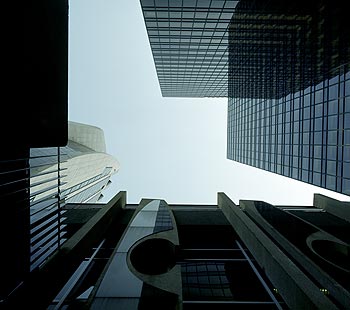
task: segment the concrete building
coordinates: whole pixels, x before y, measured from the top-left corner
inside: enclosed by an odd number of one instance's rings
[[[313,0],[306,3],[302,1],[287,2],[264,0],[260,1],[246,0],[235,1],[207,0],[162,1],[140,0],[150,44],[163,97],[228,97],[227,144],[227,158],[245,164],[289,177],[344,194],[350,195],[350,79],[349,66],[350,60],[349,29],[344,1]]]
[[[13,300],[14,305],[24,298],[28,304],[35,304],[37,308],[98,309],[214,309],[249,309],[254,308],[275,309],[346,309],[350,302],[349,261],[350,240],[347,233],[350,227],[349,203],[339,201],[320,195],[315,194],[313,206],[274,206],[262,201],[241,200],[237,206],[223,193],[218,193],[218,205],[184,205],[168,204],[162,199],[142,199],[138,205],[126,203],[126,192],[120,192],[104,206],[85,203],[84,208],[91,211],[87,217],[77,203],[70,206],[70,216],[76,222],[75,231],[62,247],[36,275],[32,280],[35,286],[31,285]]]
[[[118,171],[120,164],[114,157],[106,153],[106,148],[103,130],[97,127],[70,121],[68,123],[68,142],[66,146],[60,148],[59,156],[61,173],[60,193],[61,199],[65,199],[66,202],[96,202],[103,197],[101,191],[109,184],[110,176]],[[57,157],[57,148],[35,148],[31,150],[30,166],[31,165],[31,194],[32,202],[42,198],[41,191],[43,187],[49,187],[52,185],[56,185],[55,181],[47,181],[53,173],[57,173],[58,168]],[[46,190],[44,195],[48,196],[55,191]],[[41,183],[46,180],[45,184]]]

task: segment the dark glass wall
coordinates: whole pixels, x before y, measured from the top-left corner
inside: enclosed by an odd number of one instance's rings
[[[2,248],[0,297],[2,305],[6,303],[6,299],[19,287],[28,276],[31,264],[31,237],[32,231],[30,212],[30,147],[58,146],[67,144],[68,122],[67,114],[68,110],[68,1],[46,0],[21,2],[21,13],[11,16],[11,22],[4,32],[4,49],[5,55],[3,63],[4,87],[5,100],[2,106],[0,119],[2,136],[2,145],[0,159],[0,174],[1,240]],[[18,12],[17,8],[12,7],[5,12]],[[37,254],[41,251],[38,243]]]
[[[171,0],[167,1],[141,0],[141,4],[162,94],[166,97],[228,97],[228,128],[227,157],[233,160],[342,193],[350,194],[349,96],[350,29],[344,1],[316,0],[306,1],[250,0],[232,1],[210,0]]]
[[[184,0],[159,1],[151,0],[141,0],[141,4],[161,90],[163,97],[227,97],[228,47],[228,34],[227,29],[235,7],[238,1]]]
[[[350,194],[349,164],[350,144],[350,112],[349,29],[345,22],[344,5],[337,2],[332,4],[328,1],[312,1],[305,5],[294,3],[280,5],[278,1],[240,1],[232,18],[230,28],[229,98],[228,111],[228,140],[227,157],[233,160],[342,193]]]
[[[14,61],[15,64],[20,63],[20,67],[16,81],[16,97],[18,92],[23,94],[23,98],[10,108],[11,112],[6,116],[5,121],[11,120],[9,126],[13,140],[32,147],[65,146],[68,139],[68,0],[61,1],[55,0],[42,0],[38,1],[25,1],[21,22],[21,36],[20,57]],[[21,84],[17,85],[19,80]]]
[[[194,211],[176,211],[176,206],[173,210],[177,225],[180,242],[178,253],[178,264],[181,266],[183,309],[252,309],[256,308],[263,309],[278,309],[285,303],[276,292],[266,276],[236,233],[233,227],[229,225],[223,214],[219,209],[210,211],[201,209]]]

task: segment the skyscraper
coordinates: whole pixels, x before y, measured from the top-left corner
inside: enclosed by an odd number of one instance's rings
[[[140,0],[162,94],[166,97],[228,97],[227,158],[249,165],[349,195],[350,191],[350,76],[349,72],[350,52],[350,32],[347,24],[344,3],[340,1],[332,2],[326,0],[302,2],[257,1],[247,0],[236,1],[206,0],[162,1]]]
[[[69,121],[68,124],[68,142],[66,146],[60,148],[60,166],[62,170],[61,174],[60,195],[67,202],[96,202],[103,197],[101,192],[109,183],[110,176],[119,170],[120,165],[118,161],[112,156],[106,153],[106,148],[104,134],[101,128],[85,124]],[[32,192],[40,191],[40,180],[48,180],[48,175],[52,174],[57,168],[57,163],[52,163],[49,154],[56,155],[57,151],[55,148],[37,148],[31,150],[31,158],[30,163],[32,167],[31,174]],[[32,201],[36,201],[40,198],[40,194],[32,196]],[[56,184],[46,182],[44,186],[48,187]],[[46,192],[47,196],[51,192]]]
[[[0,227],[1,244],[3,248],[0,267],[1,280],[0,285],[0,301],[11,293],[22,283],[30,268],[30,168],[29,164],[30,148],[63,146],[67,144],[68,122],[68,1],[54,1],[39,0],[25,2],[21,8],[25,14],[18,15],[15,24],[21,25],[21,36],[14,26],[7,31],[5,52],[7,60],[4,64],[3,73],[7,76],[4,91],[10,99],[1,113],[1,137],[2,143],[0,159],[0,204],[2,213]]]
[[[118,161],[112,156],[106,153],[106,148],[103,130],[94,126],[73,122],[68,122],[68,141],[67,146],[56,148],[52,147],[46,148],[32,148],[30,152],[31,156],[29,160],[30,170],[30,199],[31,255],[30,269],[33,270],[39,266],[58,248],[65,242],[65,212],[64,207],[66,203],[98,202],[103,196],[102,192],[109,184],[111,175],[117,172],[120,166]]]
[[[5,223],[2,227],[4,231],[3,237],[9,245],[4,256],[4,265],[3,278],[1,282],[0,299],[5,300],[17,290],[21,290],[26,280],[43,266],[54,252],[61,248],[67,238],[65,215],[66,211],[65,207],[66,203],[98,202],[102,197],[102,192],[109,184],[111,175],[117,172],[120,166],[118,161],[112,156],[106,153],[106,149],[103,131],[99,128],[74,122],[68,122],[68,142],[66,146],[30,148],[28,157],[1,161],[1,204],[5,214],[9,213],[6,219],[10,223],[14,222],[21,233],[11,233],[12,227]],[[15,209],[19,204],[23,208],[20,210]],[[12,254],[16,258],[11,260]]]
[[[218,193],[218,202],[214,205],[187,205],[169,204],[161,199],[142,199],[139,204],[127,204],[125,192],[120,192],[90,217],[79,215],[86,220],[81,226],[43,268],[32,279],[36,285],[28,285],[26,290],[11,301],[18,306],[24,299],[28,305],[35,305],[39,309],[71,308],[108,309],[179,309],[250,309],[254,308],[271,309],[345,309],[350,302],[349,263],[349,231],[350,220],[348,212],[349,203],[339,201],[320,195],[314,195],[314,206],[274,206],[262,201],[240,200],[237,206],[223,193]]]
[[[286,3],[280,4],[276,1],[239,1],[229,27],[229,44],[230,54],[229,69],[228,138],[227,157],[236,161],[349,195],[350,191],[350,109],[350,74],[349,70],[350,52],[349,42],[350,34],[340,2],[332,3],[325,1],[311,1],[306,4],[296,3]]]
[[[238,1],[214,1],[204,0],[192,1],[188,0],[182,1],[166,1],[140,0],[159,81],[163,97],[226,97],[228,93],[228,33],[227,29],[235,7]]]

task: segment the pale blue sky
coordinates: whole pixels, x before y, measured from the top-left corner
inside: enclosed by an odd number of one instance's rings
[[[227,99],[162,98],[140,5],[138,0],[70,0],[69,12],[69,120],[97,126],[104,130],[108,153],[116,157],[122,166],[119,172],[112,177],[113,183],[105,193],[107,200],[120,190],[126,190],[128,203],[137,203],[143,198],[157,198],[164,199],[169,203],[215,204],[217,200],[217,191],[224,191],[236,204],[241,199],[263,200],[272,204],[311,205],[314,193],[321,193],[340,200],[350,200],[349,197],[258,169],[237,163],[226,159],[226,137]]]

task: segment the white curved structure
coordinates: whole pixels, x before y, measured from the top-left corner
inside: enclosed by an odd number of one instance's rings
[[[102,129],[98,127],[84,124],[70,121],[68,123],[68,140],[78,143],[92,149],[96,152],[106,153],[106,146],[104,137],[104,133]]]
[[[65,203],[73,203],[96,202],[102,197],[102,191],[109,185],[111,175],[118,171],[120,166],[118,161],[112,156],[106,153],[104,134],[100,128],[75,122],[69,122],[69,140],[67,146],[59,148],[55,147],[31,149],[30,160],[30,211],[31,241],[30,250],[31,254],[30,261],[31,271],[41,265],[65,240],[64,208],[62,209]]]
[[[61,172],[60,197],[67,202],[97,202],[102,195],[101,192],[109,183],[111,175],[115,173],[119,170],[120,166],[119,162],[112,156],[106,153],[106,148],[103,130],[97,127],[75,122],[69,122],[68,127],[68,134],[69,140],[67,146],[60,149],[61,156],[60,167],[64,171]],[[31,185],[32,201],[36,201],[43,198],[43,196],[52,195],[57,189],[57,184],[57,180],[49,180],[58,173],[58,167],[57,162],[51,162],[57,152],[57,148],[42,148],[31,150]],[[41,193],[43,188],[54,187],[56,187],[51,190]],[[52,155],[51,159],[48,155]]]

